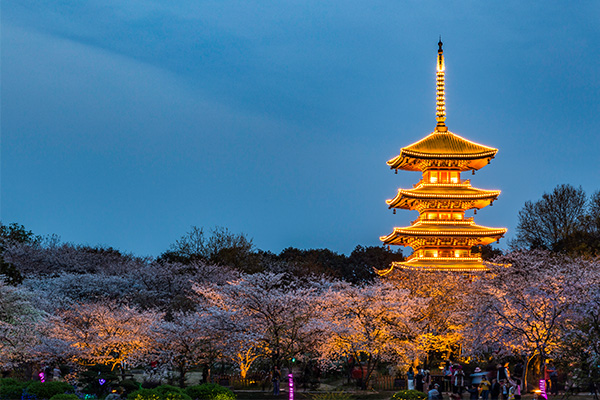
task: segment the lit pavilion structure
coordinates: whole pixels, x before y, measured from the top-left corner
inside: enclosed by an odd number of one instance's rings
[[[437,123],[434,132],[419,141],[401,149],[400,154],[387,162],[392,170],[422,171],[422,179],[410,189],[399,189],[397,195],[386,202],[395,213],[397,209],[417,210],[420,216],[407,227],[396,227],[391,234],[379,238],[386,245],[411,246],[414,251],[404,262],[394,262],[388,270],[380,271],[381,275],[391,272],[393,267],[424,270],[471,272],[487,270],[480,256],[471,252],[473,246],[489,244],[499,240],[506,232],[506,228],[491,228],[475,224],[474,218],[465,218],[465,210],[478,210],[492,204],[500,194],[500,190],[485,190],[472,187],[470,181],[461,179],[461,173],[478,170],[490,163],[497,153],[497,149],[472,142],[449,131],[445,124],[445,66],[441,40],[440,39],[437,60],[437,98],[436,117]]]

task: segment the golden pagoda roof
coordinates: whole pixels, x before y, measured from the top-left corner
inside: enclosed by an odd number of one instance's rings
[[[488,205],[498,197],[501,191],[497,190],[488,190],[473,188],[468,180],[461,183],[447,183],[442,184],[436,183],[426,183],[422,181],[412,189],[399,189],[397,195],[392,199],[385,200],[390,208],[414,209],[416,205],[419,201],[432,199],[441,200],[471,200],[475,201],[472,207],[480,209]]]
[[[489,244],[499,239],[507,232],[507,228],[493,228],[477,225],[471,219],[467,220],[419,220],[411,226],[405,227],[395,227],[392,233],[386,236],[379,237],[386,244],[410,246],[409,242],[416,238],[433,237],[438,238],[467,237],[478,238],[480,244]]]
[[[464,171],[471,169],[477,170],[488,164],[490,160],[494,157],[498,150],[494,148],[482,145],[468,140],[447,130],[438,130],[446,127],[436,127],[436,130],[426,137],[415,143],[401,149],[400,154],[387,162],[391,169],[398,169],[418,171],[424,169],[418,161],[424,159],[455,160],[464,161],[459,168]]]

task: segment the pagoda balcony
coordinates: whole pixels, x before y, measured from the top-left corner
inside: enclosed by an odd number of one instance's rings
[[[465,225],[465,224],[469,225],[474,222],[474,217],[465,218],[461,219],[442,219],[438,218],[432,219],[422,218],[420,215],[418,218],[411,222],[411,226],[419,222],[424,223],[428,223],[437,224],[441,223],[446,224],[450,224]]]
[[[412,184],[413,188],[417,188],[423,185],[439,186],[444,187],[451,187],[462,186],[469,187],[471,186],[470,179],[459,179],[458,181],[454,182],[440,182],[438,181],[434,182],[428,181],[424,181],[422,178],[420,181],[415,184]]]

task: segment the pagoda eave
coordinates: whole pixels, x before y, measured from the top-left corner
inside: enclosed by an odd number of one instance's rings
[[[461,171],[479,170],[489,164],[494,157],[495,152],[483,153],[478,155],[458,156],[442,155],[420,156],[416,154],[408,154],[402,150],[401,154],[392,159],[387,162],[391,169],[397,170],[416,171],[423,171],[433,167],[444,167],[454,169]]]
[[[393,199],[385,200],[389,208],[412,209],[410,210],[429,208],[444,208],[434,203],[453,201],[459,203],[458,208],[469,209],[475,208],[480,209],[487,206],[497,199],[501,191],[493,191],[474,189],[469,186],[458,184],[450,185],[438,185],[439,189],[438,193],[425,192],[418,190],[425,185],[420,185],[415,189],[399,189],[397,195]],[[429,205],[423,204],[428,202]]]
[[[423,260],[413,259],[415,260],[400,262],[392,262],[389,269],[376,271],[381,277],[392,272],[394,268],[409,270],[416,270],[430,272],[462,272],[466,273],[473,272],[485,272],[489,270],[488,268],[481,259],[470,261],[472,260],[462,260],[458,259],[452,260]]]

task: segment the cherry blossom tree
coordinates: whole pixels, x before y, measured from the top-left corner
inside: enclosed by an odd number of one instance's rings
[[[472,277],[466,275],[438,272],[399,269],[389,278],[395,287],[409,291],[411,297],[427,300],[425,306],[415,309],[414,322],[419,326],[419,333],[415,340],[417,346],[426,357],[425,363],[427,364],[432,354],[442,354],[445,359],[459,355],[460,344],[462,339],[461,332],[465,318],[469,318],[465,314],[466,304],[474,298],[471,285]]]
[[[37,344],[39,339],[38,330],[38,326],[44,318],[44,313],[34,307],[30,301],[31,294],[24,291],[22,289],[9,286],[0,281],[0,369],[10,369],[15,367],[24,362],[31,361],[34,355],[32,351],[33,347]]]
[[[320,328],[317,319],[320,309],[317,300],[319,290],[316,283],[305,282],[305,287],[297,280],[287,274],[260,273],[256,274],[244,274],[238,279],[223,284],[201,285],[196,286],[197,293],[206,299],[208,309],[216,315],[220,315],[224,326],[230,325],[229,333],[234,336],[229,338],[229,343],[234,347],[240,361],[240,368],[247,371],[256,355],[261,353],[270,358],[273,365],[280,367],[297,355],[314,346]],[[254,338],[248,347],[248,336]]]
[[[118,366],[123,370],[124,365],[138,362],[144,359],[153,346],[153,339],[150,328],[160,315],[150,311],[143,311],[113,302],[95,303],[74,304],[70,308],[58,311],[49,330],[50,337],[69,343],[73,353],[73,361],[80,364],[105,364],[114,367]]]
[[[544,251],[516,251],[496,260],[495,264],[489,264],[490,273],[475,282],[475,291],[478,295],[478,300],[472,304],[470,324],[466,326],[463,332],[466,339],[466,348],[475,354],[492,350],[499,356],[503,354],[513,354],[526,357],[528,367],[535,358],[542,364],[550,355],[558,353],[562,337],[575,326],[577,320],[576,307],[581,301],[581,297],[595,272],[590,262]]]
[[[204,312],[195,312],[193,313],[177,313],[171,316],[169,321],[162,320],[157,322],[151,330],[155,335],[155,347],[154,351],[161,360],[165,361],[178,372],[179,386],[185,386],[186,376],[191,369],[198,365],[210,365],[223,354],[224,342],[222,331],[219,327],[219,323],[212,314]]]
[[[330,289],[322,299],[324,314],[323,321],[328,328],[319,347],[321,360],[325,362],[351,356],[358,361],[364,360],[366,364],[366,374],[363,378],[362,385],[366,389],[373,372],[381,361],[404,361],[413,359],[416,351],[414,340],[417,334],[414,318],[425,305],[424,302],[410,296],[407,290],[398,289],[388,282],[378,282],[371,285],[355,286],[345,283],[339,283]]]

